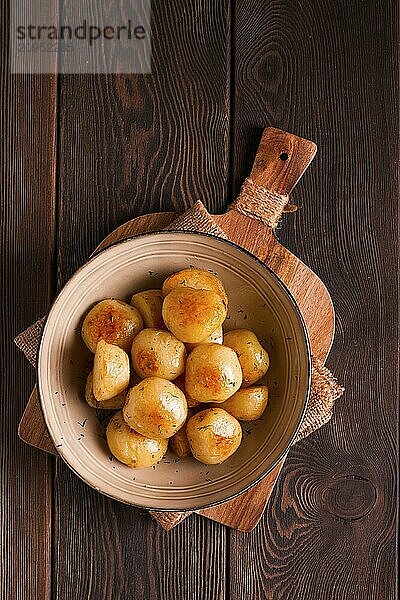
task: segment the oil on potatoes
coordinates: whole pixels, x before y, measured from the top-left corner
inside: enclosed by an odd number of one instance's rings
[[[268,386],[255,386],[253,387],[243,388],[238,391],[227,400],[221,404],[216,404],[240,421],[253,421],[259,419],[262,415],[268,403]]]
[[[130,367],[128,354],[124,350],[117,346],[110,344],[103,340],[100,340],[97,345],[94,359],[93,374],[93,394],[97,401],[103,401],[111,399],[122,392],[128,387],[130,379]]]
[[[143,320],[141,315],[137,309],[119,300],[111,299],[102,300],[92,308],[86,316],[83,322],[82,329],[82,337],[88,348],[94,353],[96,352],[97,343],[102,340],[119,347],[129,353],[134,338],[137,333],[143,329]]]
[[[138,310],[142,317],[144,323],[144,327],[149,328],[163,329],[164,325],[162,315],[163,294],[161,290],[155,289],[151,289],[134,294],[129,303]]]
[[[238,357],[241,367],[243,375],[243,387],[251,386],[265,375],[269,366],[269,358],[267,352],[263,349],[256,336],[251,330],[239,329],[227,333],[224,338],[224,344],[234,350]]]
[[[171,381],[184,373],[187,353],[184,343],[178,339],[168,331],[150,328],[142,330],[136,337],[133,342],[131,351],[132,363],[134,369],[139,376],[143,378],[153,376],[157,376]]]
[[[211,290],[200,290],[188,288],[178,288],[171,291],[165,299],[163,303],[162,314],[166,326],[176,337],[184,342],[192,343],[196,343],[200,342],[213,333],[216,329],[222,325],[227,315],[227,309],[225,304],[219,295],[215,292]]]
[[[242,430],[238,421],[225,410],[218,408],[211,408],[200,412],[195,415],[189,420],[186,431],[189,443],[193,456],[198,460],[206,464],[218,464],[225,461],[228,458],[236,451],[240,444],[242,439]]]
[[[167,450],[168,443],[166,439],[146,437],[133,430],[125,421],[121,410],[111,418],[106,430],[106,437],[109,448],[112,454],[121,462],[133,468],[140,468],[151,467],[161,460]]]
[[[219,464],[228,459],[239,447],[242,441],[241,421],[252,421],[260,418],[268,404],[268,387],[260,381],[266,373],[269,365],[269,357],[252,330],[239,329],[224,333],[222,327],[228,313],[228,298],[222,282],[214,273],[195,268],[188,268],[169,276],[160,289],[145,290],[131,295],[130,304],[111,298],[100,301],[84,317],[81,337],[94,356],[93,370],[86,379],[85,400],[94,409],[117,411],[111,416],[106,429],[106,438],[111,453],[122,463],[132,468],[154,467],[166,453],[168,446],[181,460],[189,455],[206,464]]]
[[[129,426],[143,435],[152,437],[169,438],[177,432],[187,419],[187,401],[182,391],[170,381],[157,377],[150,377],[145,379],[133,388],[129,390],[123,412],[124,419]]]
[[[242,381],[242,373],[239,361],[236,354],[232,349],[220,344],[202,344],[195,347],[188,357],[186,369],[185,382],[185,387],[189,395],[195,400],[199,402],[222,402],[226,400],[240,388]]]

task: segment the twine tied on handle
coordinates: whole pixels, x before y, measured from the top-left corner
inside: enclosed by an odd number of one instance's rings
[[[293,212],[297,210],[297,206],[289,203],[289,195],[274,193],[265,187],[258,185],[250,178],[246,178],[243,184],[239,195],[230,208],[253,219],[258,220],[275,230],[283,213],[286,212]]]

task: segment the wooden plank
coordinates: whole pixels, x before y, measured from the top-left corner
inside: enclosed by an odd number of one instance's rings
[[[210,209],[221,212],[225,204],[228,172],[229,94],[229,2],[196,1],[189,5],[181,0],[172,4],[156,0],[152,7],[153,74],[143,76],[63,76],[61,86],[61,139],[58,283],[62,284],[111,230],[136,215],[158,210],[183,210],[198,198],[203,198]],[[104,498],[80,482],[61,462],[57,461],[55,492],[57,511],[54,558],[54,592],[59,599],[75,597],[77,588],[81,597],[98,599],[115,597],[172,598],[225,598],[226,530],[218,525],[205,525],[203,520],[194,516],[167,535],[147,514]],[[205,565],[211,577],[203,578]]]
[[[69,470],[62,473],[60,469],[57,478],[63,477],[62,489],[66,493],[57,506],[57,522],[55,541],[57,552],[54,566],[57,598],[71,598],[73,591],[79,590],[79,597],[100,599],[111,598],[147,598],[152,599],[189,598],[197,600],[225,598],[226,567],[225,560],[227,535],[225,527],[193,514],[172,531],[165,531],[144,511],[138,511],[103,497],[77,480]]]
[[[254,0],[237,0],[235,11],[235,98],[233,174],[235,192],[249,167],[249,158],[256,146],[254,130],[271,124],[315,140],[320,149],[309,175],[296,187],[294,198],[303,208],[286,219],[278,238],[323,278],[332,296],[338,314],[337,335],[329,363],[348,391],[338,403],[331,423],[293,448],[260,526],[250,534],[231,533],[230,554],[231,560],[230,583],[232,598],[310,598],[314,600],[362,598],[391,600],[396,597],[395,566],[396,474],[397,452],[396,442],[397,400],[394,358],[399,351],[396,336],[396,263],[395,232],[397,189],[391,151],[398,147],[397,96],[395,61],[397,11],[394,3],[339,2],[326,4],[314,1],[259,4]]]
[[[1,31],[8,33],[1,36],[0,69],[1,108],[0,113],[0,159],[2,176],[0,206],[0,270],[1,312],[0,353],[1,367],[0,438],[1,490],[0,517],[2,525],[0,536],[0,597],[19,600],[50,599],[51,571],[52,467],[52,459],[44,453],[28,447],[17,438],[17,427],[35,378],[33,370],[11,341],[15,336],[47,310],[51,296],[54,234],[55,195],[56,76],[52,75],[40,76],[20,75],[14,76],[9,73],[8,52],[9,11],[7,2],[0,9]]]

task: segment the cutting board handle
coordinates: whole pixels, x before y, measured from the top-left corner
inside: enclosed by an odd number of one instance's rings
[[[310,164],[316,154],[317,146],[311,141],[272,127],[268,127],[264,131],[257,152],[250,177],[258,186],[264,187],[273,193],[284,195],[289,195]]]
[[[257,203],[262,214],[263,210],[262,202],[268,203],[270,199],[266,193],[264,201],[262,193],[256,193],[258,187],[266,190],[272,195],[282,196],[283,200],[281,213],[285,205],[285,201],[314,158],[317,148],[316,144],[311,141],[272,127],[268,127],[264,131],[257,152],[251,173],[245,184],[246,190],[242,187],[242,192],[232,206],[233,210],[246,213],[254,214]]]

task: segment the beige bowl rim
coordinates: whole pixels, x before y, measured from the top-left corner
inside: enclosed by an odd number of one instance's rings
[[[308,405],[311,387],[311,348],[307,328],[297,302],[288,288],[273,270],[261,260],[246,249],[228,239],[221,238],[209,233],[185,230],[168,229],[142,233],[118,240],[110,244],[105,248],[94,252],[86,262],[74,272],[54,298],[50,306],[42,332],[37,354],[37,384],[39,392],[39,398],[43,414],[45,415],[44,407],[45,401],[41,383],[39,363],[41,359],[41,350],[47,327],[47,319],[64,290],[79,274],[85,268],[101,254],[106,253],[109,248],[129,242],[130,240],[153,236],[160,234],[185,236],[192,235],[216,239],[235,248],[244,254],[251,260],[257,262],[261,267],[269,272],[277,284],[283,291],[287,297],[292,307],[301,329],[307,358],[307,385],[302,409],[292,433],[286,445],[275,460],[253,481],[241,490],[230,495],[223,499],[187,509],[158,507],[149,509],[150,511],[165,512],[179,512],[184,513],[213,507],[229,501],[241,495],[255,486],[271,472],[287,454],[301,427]],[[70,465],[64,453],[60,450],[59,455],[75,475],[88,485],[105,496],[122,503],[138,508],[143,508],[143,506],[122,500],[117,496],[104,491],[85,479],[83,475]],[[51,428],[46,420],[46,425],[52,439]]]

